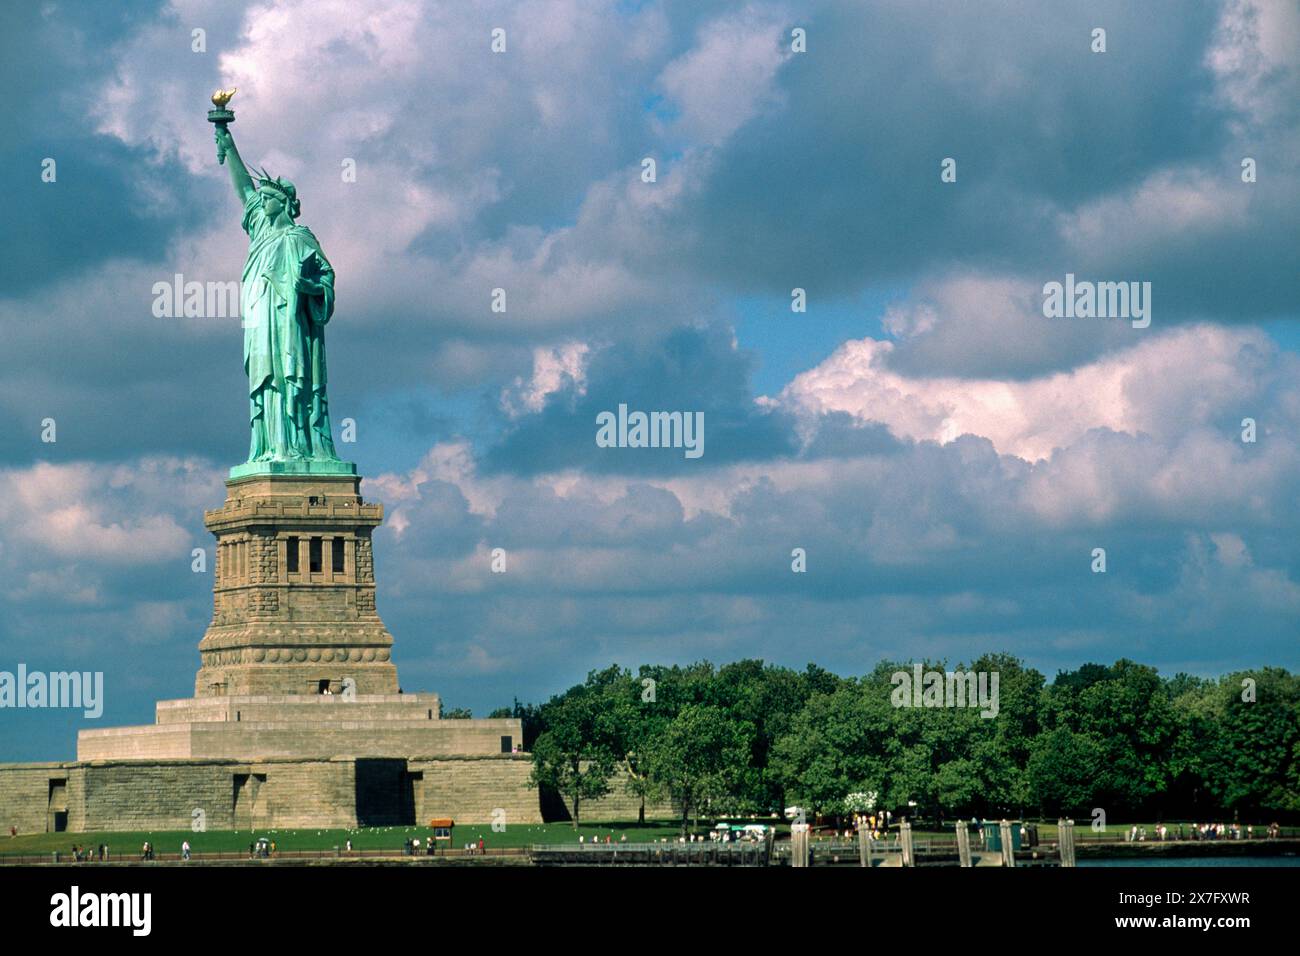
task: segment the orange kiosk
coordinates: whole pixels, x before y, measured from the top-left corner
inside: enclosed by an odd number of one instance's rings
[[[429,821],[429,825],[433,831],[433,838],[436,843],[440,843],[445,842],[450,849],[454,824],[453,818],[435,818]]]

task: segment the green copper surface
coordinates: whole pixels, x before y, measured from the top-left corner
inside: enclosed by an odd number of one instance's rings
[[[296,223],[300,206],[293,183],[259,172],[256,183],[240,158],[228,125],[234,113],[225,109],[219,120],[213,116],[219,161],[228,161],[234,187],[243,204],[242,226],[250,240],[242,276],[241,299],[244,368],[248,376],[250,448],[247,462],[231,470],[231,478],[260,474],[355,474],[355,465],[339,460],[332,441],[326,392],[327,376],[324,330],[334,311],[334,271],[312,231]]]

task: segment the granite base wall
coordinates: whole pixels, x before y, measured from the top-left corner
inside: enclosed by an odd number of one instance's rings
[[[506,825],[543,822],[537,787],[529,783],[532,767],[531,756],[523,754],[502,755],[448,759],[432,758],[408,761],[408,771],[422,775],[415,788],[417,821],[423,824],[436,817],[450,817],[458,822],[471,823],[501,821]]]
[[[13,826],[21,833],[46,832],[50,825],[50,785],[52,780],[68,781],[73,765],[59,762],[0,765],[0,827],[6,836]]]
[[[538,823],[542,821],[537,789],[527,784],[532,760],[526,755],[507,755],[386,759],[342,757],[329,759],[105,761],[0,765],[0,828],[17,827],[20,834],[52,831],[51,792],[66,811],[66,832],[189,830],[200,815],[207,830],[326,827],[333,828],[427,822],[433,816],[452,816],[459,823]]]

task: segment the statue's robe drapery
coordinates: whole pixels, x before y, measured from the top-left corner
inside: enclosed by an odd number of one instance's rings
[[[304,226],[274,227],[261,208],[261,197],[255,191],[246,201],[242,225],[251,240],[242,278],[241,302],[244,328],[244,365],[249,381],[251,438],[248,462],[302,459],[338,461],[332,441],[326,396],[326,367],[323,331],[334,309],[334,273],[313,233]]]

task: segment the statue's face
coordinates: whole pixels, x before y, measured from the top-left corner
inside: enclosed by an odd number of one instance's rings
[[[281,196],[276,192],[269,190],[263,190],[261,200],[263,209],[268,218],[273,220],[277,218],[284,209],[285,205]]]

